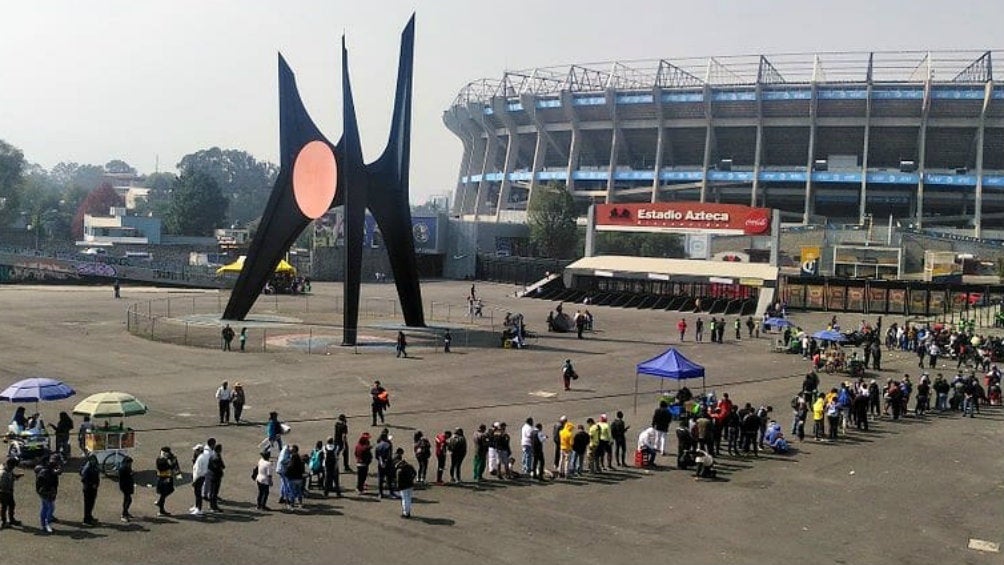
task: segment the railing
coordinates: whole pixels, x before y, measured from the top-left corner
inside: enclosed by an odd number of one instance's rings
[[[326,354],[342,346],[342,296],[287,295],[274,294],[260,296],[244,322],[229,322],[236,335],[231,344],[231,350],[258,353],[274,350],[297,350],[309,354]],[[228,299],[223,293],[210,292],[157,299],[133,303],[127,309],[127,330],[134,335],[151,340],[203,348],[223,348],[221,313]],[[431,301],[424,308],[426,322],[434,327],[405,329],[410,349],[442,350],[442,340],[445,328],[435,328],[436,323],[445,324],[451,330],[453,347],[498,345],[498,334],[502,331],[503,309],[482,304],[481,315],[473,314],[467,304]],[[400,307],[396,298],[382,297],[363,297],[359,307],[359,343],[357,350],[372,346],[391,347],[402,324]],[[242,348],[241,332],[245,335]]]

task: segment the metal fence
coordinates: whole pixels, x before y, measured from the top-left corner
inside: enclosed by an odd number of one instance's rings
[[[341,296],[287,295],[261,295],[244,322],[232,322],[231,326],[236,335],[231,344],[231,349],[244,352],[302,351],[306,354],[328,354],[341,347],[343,328],[341,319],[343,312]],[[130,333],[147,339],[193,347],[220,348],[224,346],[221,330],[224,322],[220,318],[227,299],[223,293],[202,293],[169,297],[133,303],[127,308],[127,328]],[[480,316],[473,314],[468,305],[431,300],[425,307],[426,322],[430,324],[449,324],[453,348],[494,346],[499,344],[504,312],[500,309],[484,305]],[[357,350],[389,348],[394,346],[396,336],[402,322],[400,307],[396,298],[368,297],[360,300]],[[444,328],[406,328],[409,349],[442,351]]]

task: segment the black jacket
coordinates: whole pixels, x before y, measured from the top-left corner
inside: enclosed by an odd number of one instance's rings
[[[672,415],[667,408],[658,407],[655,411],[652,418],[652,425],[658,432],[668,432],[670,424],[672,421]]]

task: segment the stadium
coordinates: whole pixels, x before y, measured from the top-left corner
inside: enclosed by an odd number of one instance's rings
[[[911,228],[963,228],[977,238],[984,229],[1004,228],[1004,85],[995,85],[991,58],[1000,51],[954,51],[946,52],[881,52],[760,55],[582,64],[507,72],[499,79],[481,79],[465,85],[444,115],[444,124],[462,141],[463,151],[453,206],[453,215],[482,222],[523,222],[529,197],[538,186],[555,183],[568,189],[579,203],[694,201],[746,204],[780,209],[785,221],[864,223],[869,216],[883,220],[890,215]]]

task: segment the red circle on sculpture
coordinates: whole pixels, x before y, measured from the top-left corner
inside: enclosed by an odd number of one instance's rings
[[[769,211],[765,209],[752,209],[747,216],[744,223],[744,233],[752,235],[764,234],[769,231],[770,226]]]
[[[337,165],[335,157],[327,143],[320,141],[311,141],[302,147],[295,159],[293,168],[292,183],[294,198],[299,209],[307,218],[316,219],[320,217],[330,208],[336,192],[337,184]]]

